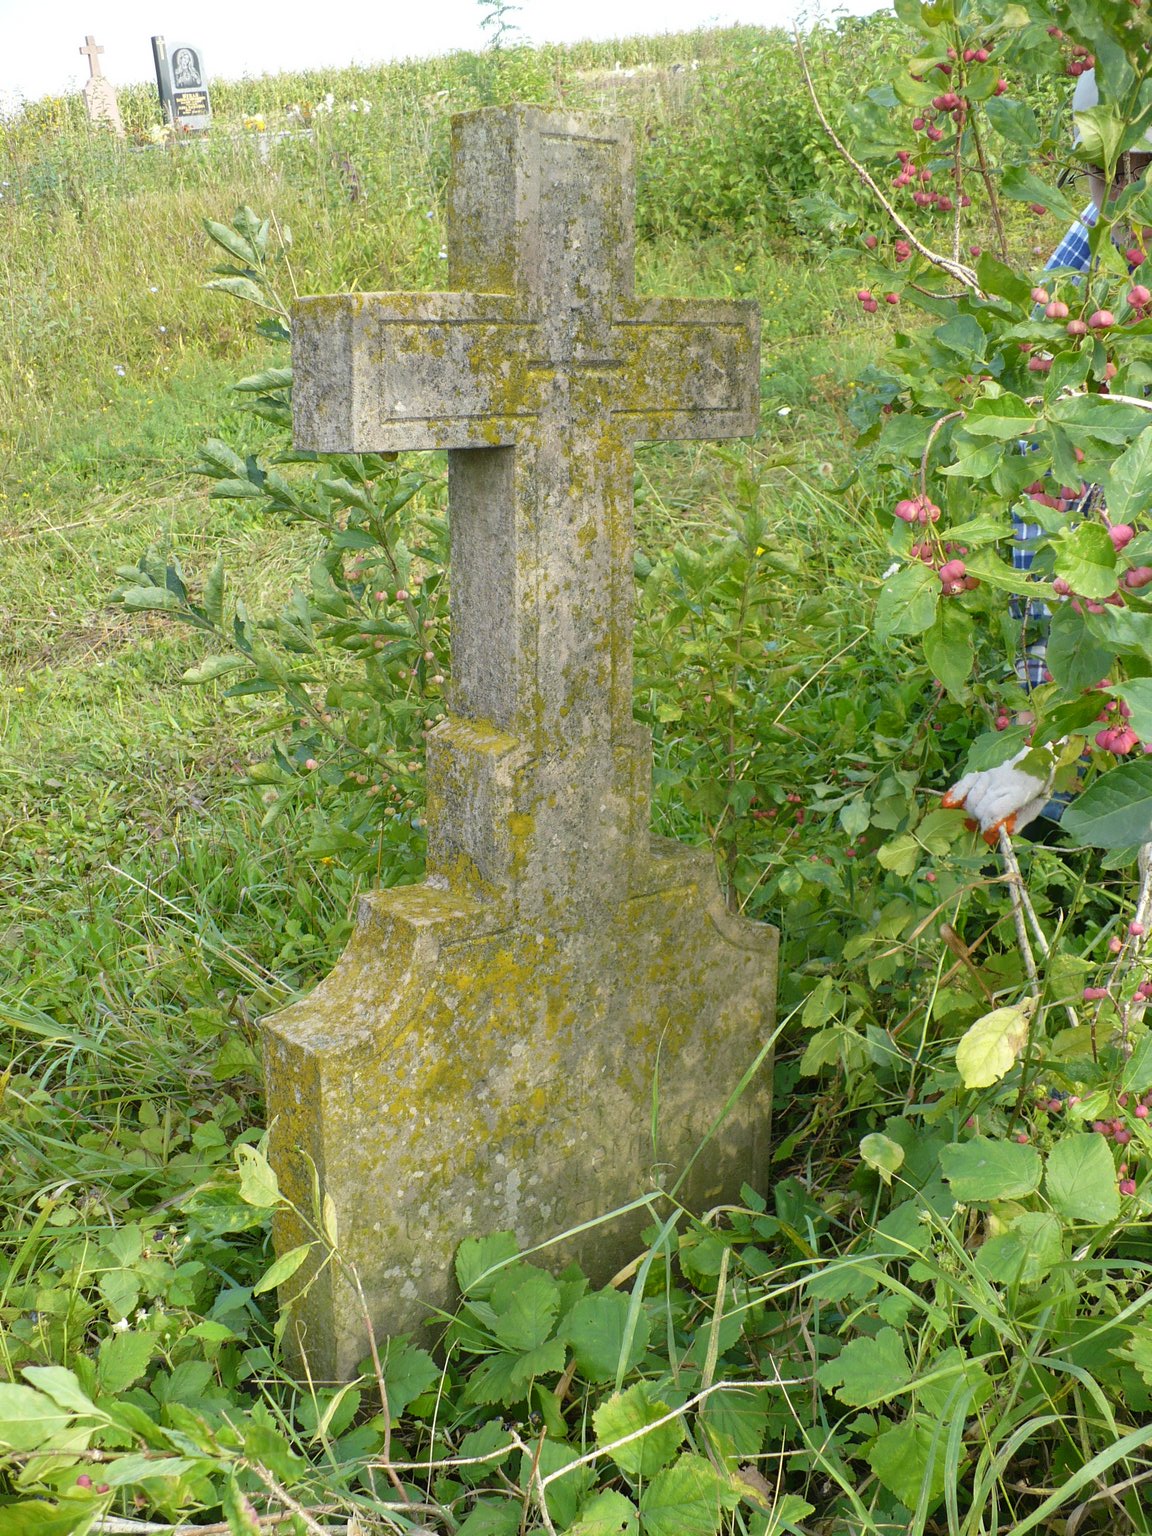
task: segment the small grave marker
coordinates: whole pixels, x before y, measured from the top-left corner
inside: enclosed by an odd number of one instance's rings
[[[109,79],[102,72],[99,56],[105,52],[104,48],[96,44],[94,36],[87,34],[85,45],[78,50],[89,58],[90,78],[84,85],[82,93],[89,122],[106,126],[119,138],[125,137],[115,89]]]
[[[631,1252],[650,1208],[580,1232],[572,1230],[663,1186],[699,1208],[766,1181],[769,1043],[774,1005],[776,933],[726,912],[709,853],[651,837],[649,827],[650,741],[632,717],[632,445],[636,440],[751,435],[758,413],[758,323],[753,303],[635,298],[633,291],[632,129],[626,122],[515,108],[477,111],[454,120],[448,227],[451,292],[320,297],[299,302],[294,327],[296,444],[319,452],[449,449],[453,655],[452,712],[428,740],[428,873],[425,885],[379,891],[362,900],[356,933],[336,969],[310,996],[266,1021],[265,1043],[272,1159],[288,1197],[307,1212],[317,1177],[378,1332],[408,1331],[451,1298],[451,1256],[461,1238],[512,1227],[526,1246],[570,1233],[547,1257],[580,1260],[599,1283]],[[295,1346],[316,1379],[347,1376],[367,1349],[361,1309],[345,1272],[300,1270],[313,1283],[294,1314]],[[295,1217],[277,1218],[280,1252],[307,1239]],[[726,1101],[757,1060],[762,1068],[725,1118]]]

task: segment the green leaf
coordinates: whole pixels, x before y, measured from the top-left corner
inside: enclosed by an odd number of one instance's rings
[[[573,1352],[578,1371],[585,1381],[594,1384],[616,1381],[618,1368],[622,1365],[621,1375],[632,1368],[643,1355],[647,1347],[649,1332],[648,1316],[643,1310],[638,1313],[636,1327],[625,1359],[621,1362],[631,1298],[613,1289],[608,1289],[585,1296],[578,1300],[564,1321],[562,1336]]]
[[[205,289],[222,291],[243,299],[265,309],[279,313],[279,307],[267,299],[264,292],[252,279],[242,276],[229,276],[210,280],[204,284]]]
[[[249,658],[232,655],[215,655],[207,658],[199,664],[186,670],[182,675],[181,682],[191,685],[206,683],[231,672],[252,666]]]
[[[247,376],[230,386],[234,391],[260,393],[287,388],[293,382],[293,371],[291,367],[267,368],[254,375]]]
[[[1063,1259],[1063,1230],[1059,1217],[1049,1212],[1025,1212],[1014,1220],[1008,1230],[985,1242],[976,1255],[976,1268],[988,1280],[1005,1286],[1042,1284],[1050,1280],[1053,1270]]]
[[[221,1506],[228,1525],[230,1536],[263,1536],[264,1527],[260,1523],[256,1510],[247,1497],[241,1490],[234,1474],[230,1474],[224,1487],[221,1500]]]
[[[539,1271],[533,1271],[517,1286],[505,1310],[498,1315],[493,1326],[494,1335],[507,1350],[528,1352],[539,1347],[551,1336],[559,1309],[560,1295],[557,1283],[551,1276]]]
[[[1131,712],[1130,726],[1143,741],[1152,741],[1152,678],[1138,678],[1115,687],[1111,691],[1126,702]]]
[[[34,1450],[62,1431],[70,1422],[72,1415],[43,1394],[30,1387],[11,1383],[0,1382],[0,1446],[16,1452]]]
[[[186,1457],[150,1457],[134,1452],[101,1467],[101,1479],[114,1488],[129,1487],[151,1478],[180,1478],[197,1466],[197,1461]]]
[[[1004,196],[1013,200],[1042,205],[1064,225],[1074,223],[1079,217],[1078,211],[1050,179],[1042,178],[1022,166],[1012,166],[1006,169],[1001,179],[1001,188]]]
[[[125,608],[131,612],[158,611],[178,611],[183,605],[177,596],[165,587],[153,586],[144,586],[128,589],[122,592],[120,600]]]
[[[1119,766],[1100,777],[1069,806],[1062,819],[1062,828],[1074,842],[1096,848],[1117,849],[1134,847],[1152,840],[1152,761],[1146,758]]]
[[[440,1379],[442,1372],[429,1352],[410,1343],[403,1338],[391,1338],[383,1364],[390,1410],[394,1418],[398,1418],[405,1409]],[[467,1454],[482,1454],[473,1451]],[[495,1449],[494,1445],[484,1449]]]
[[[217,559],[205,583],[204,592],[204,610],[209,622],[218,628],[223,628],[223,603],[225,584],[225,569],[223,553]]]
[[[59,1406],[75,1414],[103,1416],[101,1412],[81,1388],[76,1376],[72,1371],[60,1366],[29,1366],[22,1369],[21,1373],[32,1386],[43,1393]]]
[[[987,1087],[1001,1080],[1011,1070],[1027,1042],[1029,1021],[1033,1008],[1028,1004],[998,1008],[983,1016],[970,1026],[957,1045],[956,1062],[965,1088]]]
[[[671,1466],[657,1473],[643,1493],[640,1502],[640,1515],[645,1536],[713,1536],[720,1528],[724,1511],[735,1508],[742,1495],[729,1479],[722,1478],[705,1458],[687,1452]]]
[[[938,327],[934,334],[937,341],[946,348],[971,361],[983,361],[987,339],[986,334],[974,316],[961,314]]]
[[[17,1503],[0,1504],[0,1536],[85,1536],[91,1527],[94,1513],[65,1503],[54,1506],[40,1499],[21,1497]]]
[[[883,1134],[874,1132],[866,1135],[860,1141],[859,1150],[864,1163],[878,1172],[885,1184],[890,1184],[892,1176],[899,1170],[903,1163],[905,1155],[903,1147]]]
[[[911,1370],[900,1335],[891,1328],[883,1328],[873,1337],[860,1337],[849,1342],[835,1359],[826,1362],[816,1371],[820,1383],[834,1392],[841,1401],[853,1407],[864,1407],[883,1402],[903,1391],[911,1380]]]
[[[1069,604],[1058,604],[1053,608],[1046,658],[1046,664],[1054,680],[1065,690],[1078,691],[1091,687],[1106,675],[1115,657],[1113,649],[1096,638],[1089,630],[1082,615],[1074,612]]]
[[[877,600],[875,618],[875,633],[881,643],[896,635],[913,635],[921,633],[933,623],[941,590],[938,575],[919,561],[903,568],[885,582]]]
[[[137,1307],[140,1294],[140,1282],[134,1270],[120,1268],[107,1271],[98,1278],[98,1290],[107,1307],[110,1319],[114,1322],[120,1322]]]
[[[1055,552],[1055,574],[1064,578],[1078,595],[1090,599],[1099,600],[1109,596],[1116,590],[1116,551],[1106,529],[1098,523],[1084,522],[1053,539],[1052,546]]]
[[[256,269],[259,265],[258,254],[250,242],[242,234],[228,226],[213,220],[205,219],[203,223],[205,230],[211,239],[244,265]]]
[[[499,1232],[483,1238],[470,1238],[461,1243],[455,1259],[456,1278],[461,1292],[472,1299],[487,1299],[505,1266],[519,1256],[519,1244],[512,1232]]]
[[[1130,444],[1124,452],[1117,457],[1103,478],[1109,517],[1115,523],[1127,523],[1147,510],[1152,501],[1152,430],[1146,428]]]
[[[1127,405],[1098,394],[1077,394],[1052,403],[1048,413],[1054,422],[1068,428],[1081,429],[1102,442],[1114,445],[1123,445],[1148,427],[1148,413],[1140,407]],[[1077,440],[1073,432],[1073,441]]]
[[[1131,1056],[1125,1064],[1122,1073],[1122,1086],[1125,1090],[1143,1095],[1152,1087],[1152,1034],[1145,1034],[1136,1046]]]
[[[965,431],[973,436],[993,438],[1000,441],[1009,441],[1025,435],[1032,429],[1037,419],[1036,412],[1019,397],[1009,392],[977,401],[968,414],[964,423]]]
[[[974,621],[972,615],[956,603],[940,602],[935,622],[923,634],[922,643],[926,660],[933,673],[957,702],[963,703],[967,697],[966,683],[971,673],[974,657]]]
[[[1112,1153],[1106,1140],[1098,1134],[1063,1134],[1048,1156],[1045,1180],[1047,1195],[1054,1209],[1068,1219],[1104,1223],[1117,1219],[1120,1209],[1120,1199]]]
[[[636,1506],[621,1493],[609,1490],[598,1493],[584,1506],[577,1521],[565,1532],[565,1536],[636,1536],[639,1529]]]
[[[275,1289],[284,1283],[298,1270],[308,1257],[314,1245],[310,1242],[298,1246],[278,1257],[253,1287],[253,1295],[260,1295]]]
[[[868,1463],[883,1486],[910,1510],[916,1510],[927,1483],[926,1507],[929,1513],[943,1496],[946,1486],[945,1452],[946,1434],[938,1424],[916,1417],[885,1430],[874,1441],[867,1454]]]
[[[735,1471],[735,1462],[758,1456],[763,1449],[771,1405],[767,1390],[760,1388],[741,1388],[715,1392],[702,1406],[698,1418],[717,1456],[723,1460],[730,1471]]]
[[[1114,1351],[1118,1356],[1129,1361],[1146,1384],[1152,1388],[1152,1323],[1140,1322],[1133,1330],[1123,1347]]]
[[[941,1170],[950,1187],[953,1197],[960,1203],[983,1202],[1002,1199],[1019,1199],[1035,1191],[1040,1185],[1043,1170],[1040,1156],[1033,1146],[978,1136],[966,1142],[948,1144],[940,1153]]]
[[[275,1172],[262,1152],[256,1148],[245,1144],[235,1146],[235,1154],[239,1172],[240,1195],[243,1201],[258,1208],[273,1208],[281,1203],[282,1197]]]
[[[500,1499],[491,1497],[479,1500],[458,1529],[457,1536],[517,1536],[520,1529],[523,1510],[520,1500],[512,1497]]]
[[[670,1412],[669,1405],[653,1396],[648,1383],[642,1381],[609,1399],[592,1415],[598,1446],[604,1448],[653,1424]],[[651,1477],[674,1456],[686,1433],[683,1419],[679,1416],[608,1452],[624,1474],[632,1477]]]
[[[135,1383],[144,1373],[159,1342],[154,1334],[147,1332],[126,1331],[111,1333],[101,1341],[97,1366],[97,1385],[99,1390],[112,1396],[118,1396]]]

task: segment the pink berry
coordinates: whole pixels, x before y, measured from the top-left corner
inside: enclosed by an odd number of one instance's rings
[[[1050,300],[1050,295],[1047,289],[1041,286],[1034,286],[1031,291],[1031,297],[1034,303],[1046,305]]]
[[[1125,1127],[1118,1129],[1114,1129],[1112,1138],[1117,1145],[1123,1146],[1129,1144],[1132,1139],[1132,1132]]]
[[[1111,311],[1104,309],[1099,309],[1091,314],[1087,324],[1094,329],[1106,329],[1115,325],[1115,317]]]
[[[878,244],[878,238],[875,234],[869,233],[864,238],[863,244],[870,250],[876,249]]]
[[[895,257],[898,262],[902,262],[908,259],[911,254],[911,246],[907,241],[901,240],[897,240],[894,244],[893,248]]]
[[[885,295],[885,301],[890,305],[896,305],[900,303],[900,298],[898,294],[894,292],[890,292]]]
[[[1029,358],[1028,366],[1028,370],[1035,373],[1046,373],[1051,370],[1052,362],[1051,358],[1036,355]]]
[[[924,873],[923,877],[926,882],[932,884],[936,882],[937,876],[934,871],[929,870]]]
[[[396,601],[403,602],[408,600],[410,595],[407,589],[401,588],[396,591]]]
[[[1045,215],[1048,211],[1046,205],[1036,202],[1028,204],[1031,211],[1038,216]],[[1041,302],[1039,299],[1037,302]]]
[[[969,246],[969,251],[972,257],[977,258],[981,255],[982,251],[981,247],[977,245]]]
[[[1134,1180],[1130,1178],[1126,1178],[1119,1181],[1119,1190],[1122,1195],[1129,1196],[1134,1196],[1136,1193],[1136,1184]]]
[[[856,297],[862,303],[872,298],[873,295],[869,289],[865,288],[858,291]]]
[[[1135,268],[1141,265],[1145,259],[1145,253],[1140,249],[1136,247],[1132,247],[1125,251],[1125,257],[1131,267]]]
[[[320,765],[315,758],[310,757],[304,761],[304,767],[307,771],[312,772],[316,771]]]
[[[83,1488],[91,1488],[93,1485],[93,1479],[86,1473],[80,1473],[76,1479],[76,1485]]]
[[[1085,987],[1083,990],[1083,998],[1086,1002],[1103,1000],[1102,999],[1108,996],[1106,987]]]
[[[990,57],[990,52],[987,48],[981,47],[976,49],[973,55],[975,62],[984,63],[988,61]]]
[[[869,299],[862,302],[862,308],[868,313],[873,314],[877,312],[879,307],[876,299]]]
[[[110,1490],[110,1485],[106,1481],[97,1485],[95,1491],[99,1494],[107,1494]]]
[[[1069,312],[1068,306],[1060,300],[1054,300],[1047,304],[1045,311],[1046,317],[1052,320],[1060,320],[1067,319]]]
[[[929,125],[926,130],[926,135],[929,140],[933,142],[937,142],[943,138],[943,130],[935,125]]]
[[[1077,318],[1072,320],[1067,324],[1066,329],[1067,334],[1071,337],[1081,337],[1087,334],[1088,326],[1086,322],[1082,319]]]
[[[1149,1109],[1147,1105],[1141,1102],[1134,1107],[1133,1113],[1136,1119],[1144,1119],[1148,1117],[1149,1113]]]
[[[1129,935],[1133,937],[1142,937],[1145,933],[1145,928],[1143,924],[1137,921],[1132,921],[1128,926]]]
[[[1123,948],[1123,942],[1119,936],[1112,936],[1109,941],[1108,950],[1113,954],[1119,954]]]
[[[1123,549],[1129,543],[1135,535],[1135,531],[1129,524],[1111,524],[1107,530],[1114,547],[1118,551]]]
[[[967,571],[964,562],[958,559],[950,559],[941,566],[939,572],[940,579],[944,582],[954,581],[962,579]]]
[[[1152,580],[1152,567],[1146,566],[1136,566],[1125,572],[1122,578],[1123,583],[1131,590],[1138,590],[1148,585]]]
[[[1142,284],[1137,284],[1130,289],[1127,296],[1129,304],[1136,308],[1146,308],[1152,299],[1152,291]]]
[[[1003,731],[1009,727],[1011,723],[1010,718],[1005,714],[999,714],[994,721],[994,729],[999,732]]]

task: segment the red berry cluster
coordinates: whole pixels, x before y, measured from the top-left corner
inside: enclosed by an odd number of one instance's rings
[[[934,524],[940,519],[941,509],[923,494],[912,498],[907,498],[899,500],[893,509],[894,515],[907,523]]]

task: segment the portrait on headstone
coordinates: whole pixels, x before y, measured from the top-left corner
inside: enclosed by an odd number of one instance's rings
[[[200,60],[194,49],[181,45],[174,53],[172,59],[173,78],[175,86],[179,89],[191,89],[203,87],[203,81]]]

